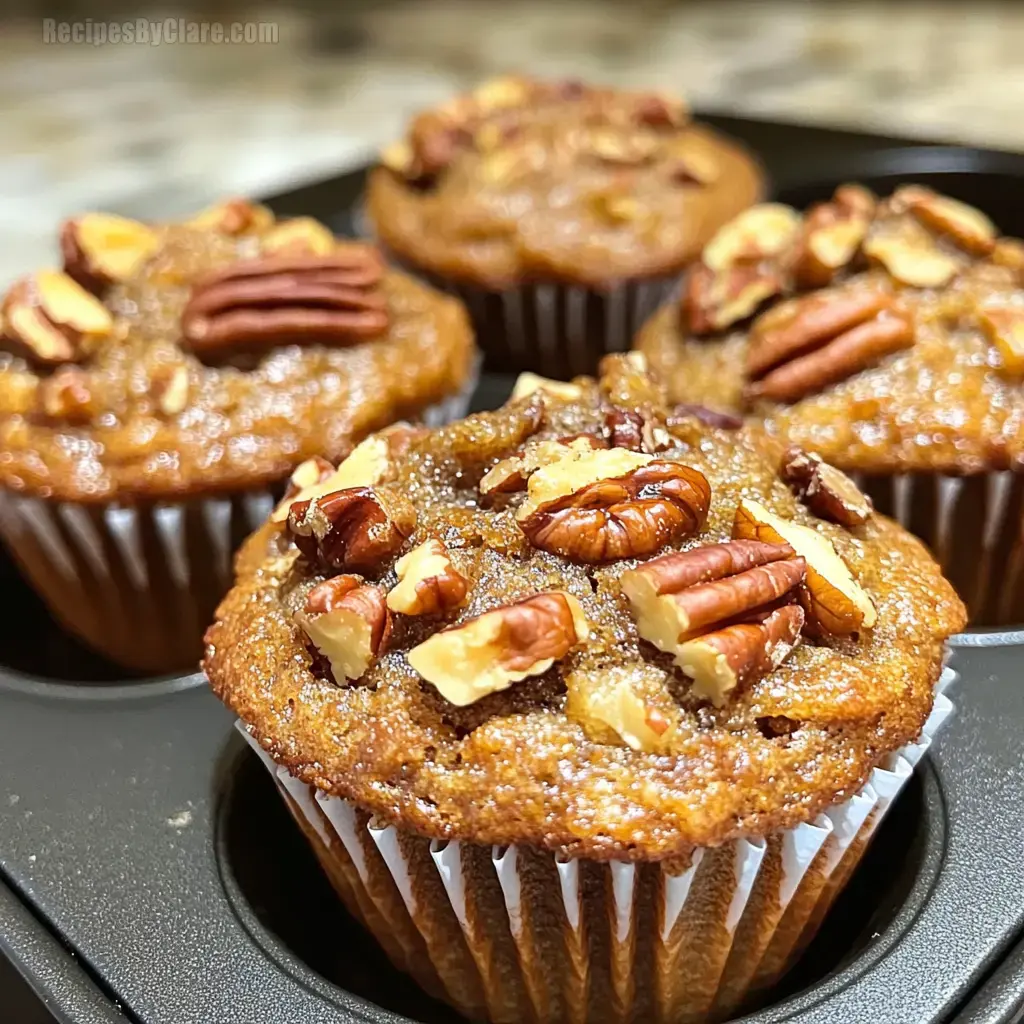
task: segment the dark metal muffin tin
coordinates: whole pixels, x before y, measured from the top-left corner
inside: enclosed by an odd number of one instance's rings
[[[232,728],[232,719],[196,675],[156,680],[129,679],[60,631],[3,556],[0,579],[6,599],[0,639],[0,947],[38,997],[0,970],[0,1021],[163,1024],[447,1024],[458,1019],[395,971],[339,906],[260,765]],[[975,633],[956,639],[952,662],[963,678],[951,694],[959,711],[881,829],[864,863],[811,948],[766,1007],[750,1007],[749,1024],[791,1021],[803,1024],[1016,1024],[1024,1015],[1024,633]],[[800,205],[823,198],[839,180],[859,179],[884,191],[899,181],[920,180],[986,209],[1006,231],[1024,234],[1024,158],[1000,153],[939,147],[909,147],[901,140],[717,117],[711,120],[760,151],[779,198]],[[272,198],[279,213],[311,214],[349,232],[357,221],[362,174],[351,174]],[[489,375],[475,398],[477,408],[493,407],[507,395],[512,379]]]

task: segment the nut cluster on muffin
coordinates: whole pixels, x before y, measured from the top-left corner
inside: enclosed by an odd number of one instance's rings
[[[676,270],[694,256],[713,228],[758,198],[761,179],[751,159],[736,146],[691,121],[683,102],[661,94],[620,92],[572,81],[542,81],[506,76],[415,118],[405,139],[387,148],[369,186],[370,214],[387,246],[417,267],[496,290],[526,280],[558,279],[597,285]]]
[[[989,624],[1019,622],[1024,614],[1024,558],[1018,524],[1024,484],[1024,245],[1000,235],[984,213],[917,185],[903,186],[883,200],[857,185],[846,185],[804,215],[777,203],[754,206],[717,232],[689,277],[680,302],[665,305],[639,332],[635,344],[665,381],[674,400],[704,404],[757,419],[781,444],[799,446],[856,477],[884,513],[893,515],[927,543],[971,609],[972,621]]]
[[[8,489],[77,501],[142,500],[187,493],[209,493],[280,480],[314,450],[339,458],[360,436],[439,401],[471,376],[472,336],[457,304],[386,268],[372,245],[340,241],[311,217],[277,221],[267,208],[233,199],[182,223],[151,225],[107,214],[85,214],[63,224],[60,239],[64,267],[32,273],[11,286],[0,307],[0,438],[6,453],[0,481]]]
[[[877,514],[849,478],[802,451],[782,452],[758,430],[712,427],[686,410],[674,415],[660,387],[631,356],[608,357],[601,379],[558,383],[527,379],[507,407],[432,431],[401,427],[371,437],[339,466],[312,464],[245,552],[238,581],[208,633],[205,666],[213,686],[269,752],[298,778],[422,834],[485,843],[525,842],[577,855],[658,858],[804,821],[859,786],[887,754],[916,737],[931,707],[945,639],[963,625],[963,608],[917,540]]]
[[[11,286],[0,305],[0,535],[60,622],[117,663],[148,672],[187,669],[196,663],[208,618],[231,583],[231,554],[240,541],[263,520],[292,469],[317,452],[340,459],[365,435],[403,417],[460,415],[476,376],[474,336],[460,303],[386,266],[374,245],[337,239],[326,226],[308,217],[277,220],[268,208],[243,200],[229,200],[180,223],[148,224],[109,214],[90,213],[68,220],[59,231],[63,267],[30,273]]]
[[[708,244],[687,280],[680,309],[662,309],[640,334],[637,343],[680,401],[699,398],[722,409],[751,411],[769,421],[781,436],[813,447],[831,461],[870,472],[892,466],[973,471],[981,465],[1010,464],[1019,445],[1018,385],[1024,370],[1024,304],[1021,299],[1024,246],[999,236],[989,219],[971,207],[918,186],[905,186],[883,201],[859,186],[847,185],[803,215],[776,202],[752,207],[724,226]],[[958,430],[951,427],[950,405],[960,410]]]

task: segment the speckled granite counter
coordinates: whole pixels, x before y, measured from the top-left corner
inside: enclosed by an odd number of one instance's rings
[[[48,258],[55,219],[76,210],[105,207],[141,217],[179,213],[224,193],[265,191],[326,174],[357,161],[397,132],[407,113],[493,72],[522,69],[682,90],[701,108],[1024,149],[1024,123],[1018,114],[1024,94],[1024,5],[983,0],[955,4],[856,2],[669,0],[407,0],[385,4],[354,1],[326,5],[322,12],[221,0],[217,18],[277,24],[277,43],[224,46],[187,44],[93,46],[44,42],[42,18],[0,24],[0,108],[5,111],[0,143],[0,282]],[[151,19],[187,12],[150,11]]]

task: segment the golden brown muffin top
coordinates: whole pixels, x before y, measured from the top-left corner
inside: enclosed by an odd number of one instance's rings
[[[964,626],[964,608],[918,541],[869,507],[847,478],[801,452],[781,453],[757,428],[725,429],[669,413],[663,392],[631,356],[607,357],[600,380],[522,388],[508,406],[432,431],[393,428],[364,442],[339,469],[319,465],[300,482],[313,487],[291,495],[240,555],[238,581],[207,634],[206,671],[215,690],[272,756],[306,782],[368,808],[381,819],[428,836],[485,843],[526,843],[586,857],[657,859],[802,822],[857,791],[887,754],[917,737],[931,707],[946,638]]]
[[[386,267],[371,245],[340,241],[309,217],[276,222],[269,209],[233,199],[180,224],[149,225],[104,214],[86,214],[62,226],[63,270],[42,270],[14,284],[0,306],[0,484],[14,491],[80,502],[158,499],[242,489],[280,480],[313,453],[340,459],[365,434],[438,401],[467,382],[473,362],[473,337],[460,304]]]
[[[903,187],[883,202],[857,186],[842,186],[831,201],[814,207],[804,216],[778,203],[755,207],[724,227],[706,248],[685,286],[682,303],[663,306],[640,332],[636,344],[667,383],[672,399],[755,416],[783,443],[807,447],[843,469],[871,472],[925,471],[963,473],[1019,467],[1024,457],[1024,290],[1024,247],[1017,241],[998,237],[995,227],[978,211],[918,186]]]
[[[557,281],[601,286],[639,277],[674,273],[690,261],[719,226],[762,195],[762,175],[751,157],[734,143],[691,121],[681,101],[661,95],[619,92],[568,81],[543,82],[521,77],[496,79],[414,119],[405,139],[386,150],[369,183],[369,210],[380,238],[401,258],[420,268],[477,286],[499,289],[527,282]]]

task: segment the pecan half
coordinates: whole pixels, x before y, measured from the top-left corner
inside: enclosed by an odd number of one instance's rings
[[[740,539],[755,540],[775,544],[787,544],[807,563],[807,576],[799,594],[807,617],[806,627],[813,633],[845,636],[873,626],[877,619],[877,612],[870,598],[857,582],[829,539],[815,530],[776,516],[755,500],[743,499],[737,507],[733,528],[733,536]]]
[[[0,304],[0,320],[3,337],[12,351],[36,364],[50,366],[82,360],[93,350],[98,342],[111,334],[113,327],[112,315],[98,300],[67,275],[53,270],[43,270],[19,280],[10,289]]]
[[[680,645],[675,660],[680,669],[693,680],[692,691],[696,697],[708,700],[717,707],[724,706],[731,694],[748,686],[780,666],[798,644],[806,615],[800,605],[786,605],[773,611],[761,622],[740,623],[709,633]]]
[[[380,256],[370,246],[344,246],[328,256],[286,255],[236,263],[197,282],[182,316],[182,338],[195,354],[212,361],[228,358],[240,350],[288,344],[353,345],[385,333],[389,322],[386,298],[381,288],[384,270]]]
[[[530,477],[527,500],[515,514],[519,527],[534,546],[578,562],[590,564],[652,554],[666,545],[698,532],[705,524],[710,504],[710,484],[700,471],[677,463],[616,449],[594,451],[544,467]]]
[[[455,567],[444,544],[435,538],[420,545],[398,560],[395,567],[399,582],[387,595],[387,606],[393,611],[412,616],[446,613],[462,605],[468,595],[469,581]]]
[[[319,498],[292,503],[288,513],[287,526],[299,550],[312,562],[326,568],[370,572],[377,570],[383,560],[397,554],[417,524],[415,509],[403,496],[384,488],[352,487],[328,493]]]
[[[391,631],[391,621],[382,590],[378,587],[366,584],[358,576],[342,575],[323,581],[308,593],[304,609],[295,617],[317,653],[328,661],[335,683],[361,678],[380,654],[386,649]]]
[[[857,291],[824,292],[789,301],[769,311],[756,321],[751,330],[746,369],[751,383],[745,391],[746,398],[793,402],[874,365],[889,354],[911,346],[914,341],[913,321],[892,296],[880,291],[864,289]]]
[[[528,677],[541,674],[588,637],[589,629],[578,600],[565,592],[555,591],[540,594],[483,614],[434,635],[408,652],[409,665],[453,705],[466,706],[491,693],[503,690]]]
[[[683,296],[683,317],[690,331],[696,335],[722,330],[752,315],[763,302],[782,291],[785,282],[782,270],[782,258],[796,237],[800,227],[800,216],[795,210],[781,204],[769,203],[750,208],[719,229],[703,250],[700,263],[689,274]]]
[[[1001,303],[993,301],[982,306],[977,310],[978,319],[987,337],[997,350],[1001,358],[1000,371],[1004,376],[1017,380],[1024,376],[1024,307],[1008,301]]]
[[[770,633],[762,631],[765,624],[737,623],[761,611],[769,620],[778,601],[794,594],[806,575],[806,563],[789,544],[738,540],[660,557],[622,574],[622,589],[630,603],[640,636],[676,658],[676,663],[695,679],[696,692],[720,705],[730,691],[753,680],[774,666],[769,649]],[[795,617],[787,614],[774,621],[791,623]],[[801,612],[793,641],[804,622]],[[694,637],[707,642],[695,646]]]
[[[100,213],[91,213],[64,222],[59,233],[65,273],[90,292],[98,293],[110,284],[129,279],[155,254],[160,245],[159,235],[154,229],[143,223],[118,216]]]
[[[816,288],[831,284],[839,273],[852,263],[867,235],[875,209],[875,198],[865,189],[850,185],[839,187],[830,202],[818,204],[807,213],[791,267],[794,283],[801,288]]]
[[[868,519],[873,509],[871,501],[846,474],[825,462],[817,455],[796,447],[790,447],[784,452],[780,465],[780,475],[803,504],[815,515],[847,527],[859,526]]]

